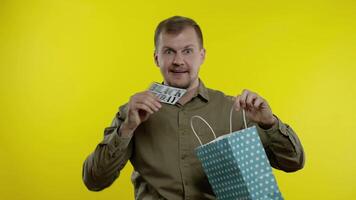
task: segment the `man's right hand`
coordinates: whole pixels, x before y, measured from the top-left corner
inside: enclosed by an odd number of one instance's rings
[[[139,92],[132,96],[131,97],[128,103],[127,117],[120,127],[120,132],[122,136],[130,136],[141,123],[147,120],[150,115],[156,112],[162,107],[158,98],[152,92],[148,91],[143,91],[145,92]]]

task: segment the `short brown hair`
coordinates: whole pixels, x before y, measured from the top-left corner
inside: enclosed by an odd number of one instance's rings
[[[199,43],[200,43],[200,47],[203,48],[203,39],[202,32],[198,24],[192,19],[186,17],[178,16],[174,16],[167,19],[166,19],[159,23],[155,31],[154,42],[155,47],[157,50],[159,37],[162,32],[164,32],[174,34],[178,34],[182,31],[187,27],[193,27],[198,37]]]

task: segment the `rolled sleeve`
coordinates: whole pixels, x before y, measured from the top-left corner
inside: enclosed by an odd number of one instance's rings
[[[130,158],[132,153],[132,137],[124,137],[119,134],[118,131],[120,128],[121,124],[124,119],[120,113],[118,112],[112,123],[110,127],[105,128],[104,133],[104,138],[97,146],[93,153],[88,156],[83,165],[83,176],[82,174],[83,181],[89,190],[95,191],[99,191],[111,185],[120,174],[121,169],[125,166],[127,162]]]
[[[268,129],[264,129],[258,126],[260,136],[270,162],[273,167],[287,172],[291,172],[296,171],[304,167],[305,161],[304,151],[300,141],[298,137],[291,127],[287,124],[285,124],[276,116],[278,122],[272,127]]]

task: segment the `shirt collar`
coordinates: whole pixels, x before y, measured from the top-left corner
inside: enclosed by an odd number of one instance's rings
[[[196,93],[197,94],[193,96],[195,97],[199,97],[206,101],[207,103],[209,100],[208,90],[205,86],[201,79],[199,77],[199,84],[198,89]],[[164,84],[164,81],[162,81],[161,84]]]
[[[205,86],[203,82],[202,83],[201,79],[199,79],[199,84],[198,88],[197,95],[198,96],[200,97],[208,102],[209,101],[209,97],[208,90]]]

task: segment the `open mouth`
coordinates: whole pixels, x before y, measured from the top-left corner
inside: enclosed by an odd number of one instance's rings
[[[188,73],[188,71],[186,70],[170,70],[171,73],[177,74],[181,74]]]

